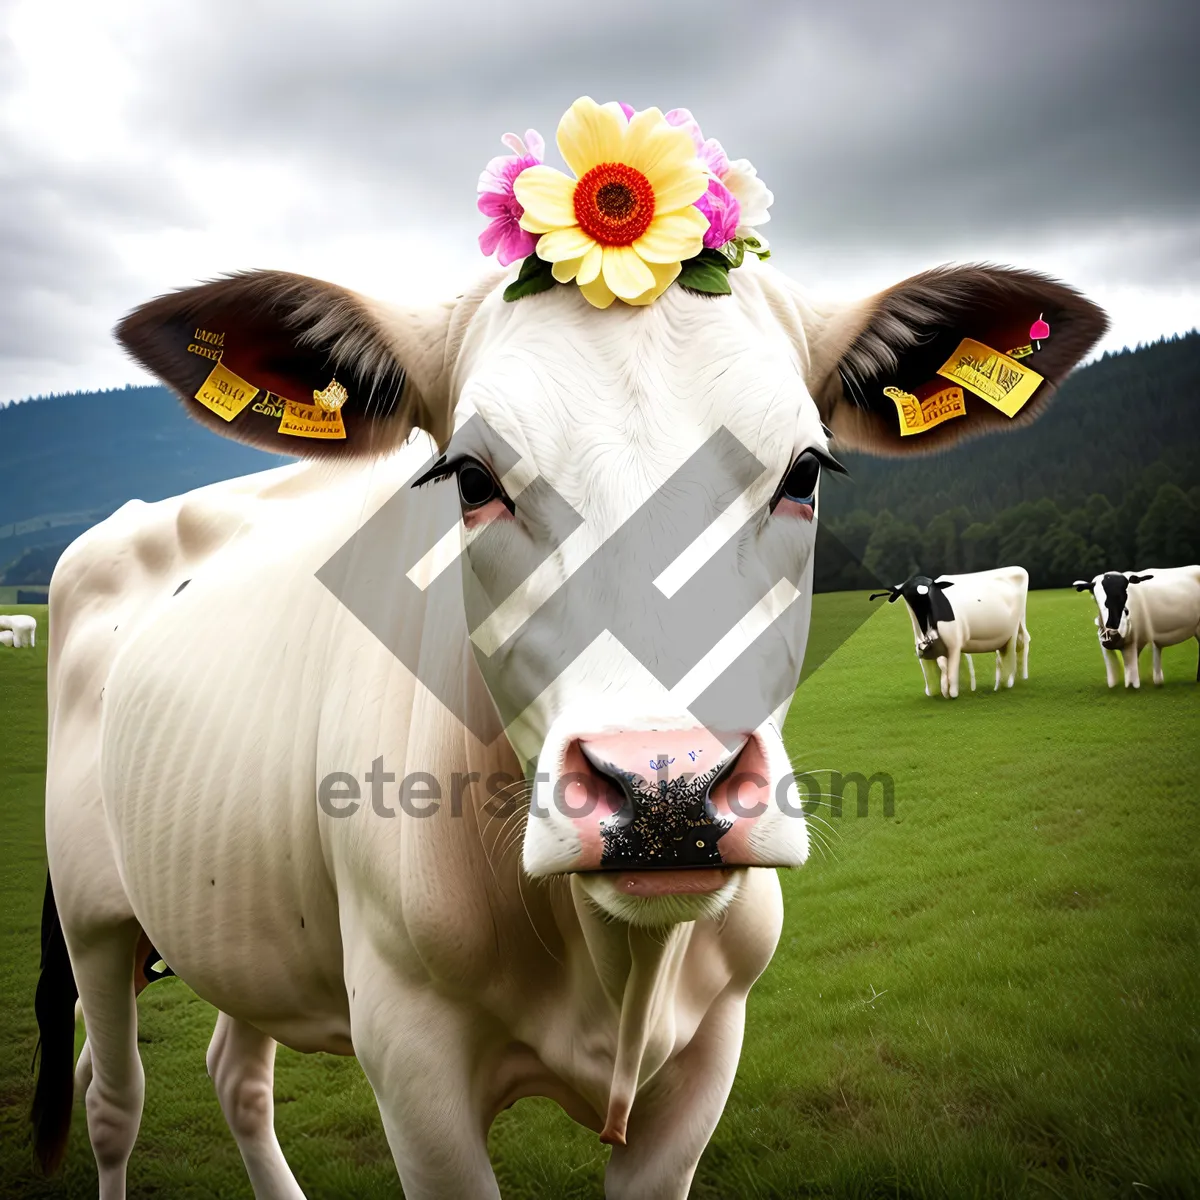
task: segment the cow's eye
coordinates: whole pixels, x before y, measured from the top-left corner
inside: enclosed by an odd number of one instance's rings
[[[480,464],[472,460],[465,460],[460,464],[456,473],[460,499],[464,508],[470,509],[479,507],[500,496],[500,488],[492,475]]]
[[[800,504],[812,504],[814,499],[820,472],[820,462],[811,450],[805,450],[794,462],[784,480],[780,494],[781,498],[788,499]]]

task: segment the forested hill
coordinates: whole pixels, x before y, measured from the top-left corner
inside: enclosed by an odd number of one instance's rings
[[[1027,566],[1035,586],[1060,586],[1102,570],[1179,565],[1200,560],[1200,335],[1196,332],[1105,357],[1072,373],[1039,421],[1006,434],[983,437],[941,454],[903,459],[877,459],[843,452],[851,480],[830,479],[822,491],[822,522],[868,570],[843,569],[838,579],[824,578],[824,586],[871,586],[875,577],[895,582],[918,568],[930,573],[952,573],[1011,563]]]
[[[853,479],[830,478],[822,491],[822,529],[842,542],[850,554],[824,553],[817,562],[819,588],[872,586],[878,577],[894,582],[918,567],[933,573],[970,570],[1008,562],[1028,567],[1035,586],[1056,586],[1106,568],[1128,569],[1200,560],[1200,333],[1105,357],[1073,373],[1040,421],[1006,435],[989,436],[939,455],[895,461],[842,453]],[[0,583],[46,583],[60,547],[131,498],[153,500],[285,461],[221,438],[189,419],[179,401],[160,386],[39,398],[0,408]]]

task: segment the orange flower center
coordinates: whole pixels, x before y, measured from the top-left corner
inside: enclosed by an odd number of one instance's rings
[[[646,232],[654,216],[655,202],[653,188],[646,177],[629,166],[619,163],[603,163],[591,169],[578,181],[574,194],[574,211],[578,224],[589,236],[604,245],[629,246]]]

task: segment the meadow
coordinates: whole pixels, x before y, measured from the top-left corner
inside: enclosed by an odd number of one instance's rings
[[[849,794],[840,818],[823,809],[809,865],[783,875],[787,920],[776,958],[751,995],[744,1055],[726,1113],[700,1165],[692,1195],[698,1198],[1012,1196],[1188,1196],[1200,1189],[1200,707],[1194,641],[1164,653],[1165,688],[1151,688],[1146,654],[1141,692],[1107,691],[1088,597],[1054,590],[1030,595],[1031,680],[994,695],[990,661],[978,659],[980,691],[949,702],[924,696],[903,605],[881,605],[799,689],[784,733],[798,769],[889,774],[895,787],[894,815],[884,816],[877,789],[863,817]],[[34,1175],[26,1135],[40,908],[45,874],[42,821],[45,726],[45,613],[36,650],[0,654],[0,1196],[94,1197],[95,1173],[78,1104],[65,1173],[49,1182]],[[249,1197],[249,1186],[205,1073],[204,1053],[215,1014],[178,979],[166,979],[140,997],[140,1042],[147,1078],[145,1117],[130,1169],[130,1196]],[[393,1197],[400,1192],[370,1091],[355,1061],[279,1050],[276,1083],[278,1136],[308,1197]],[[504,1197],[601,1197],[605,1148],[547,1101],[524,1100],[496,1120],[489,1143]],[[817,597],[813,624],[852,627],[865,593]]]

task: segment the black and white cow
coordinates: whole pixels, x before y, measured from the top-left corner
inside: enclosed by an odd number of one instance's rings
[[[1022,658],[1022,679],[1028,679],[1028,650],[1030,639],[1025,619],[1029,575],[1023,567],[1015,566],[974,573],[938,576],[915,575],[886,591],[872,594],[871,600],[887,595],[891,604],[903,596],[913,625],[916,653],[924,681],[926,695],[932,695],[925,662],[936,661],[940,669],[940,686],[943,697],[957,698],[961,656],[966,655],[973,691],[976,683],[970,654],[995,651],[996,655],[995,690],[999,690],[1003,678],[1009,688],[1015,683],[1018,649]],[[945,592],[955,587],[953,603]]]
[[[1125,687],[1140,688],[1139,654],[1148,645],[1152,647],[1154,685],[1162,685],[1161,648],[1195,637],[1200,643],[1200,565],[1146,570],[1139,573],[1106,572],[1088,580],[1074,581],[1075,590],[1091,592],[1099,610],[1095,620],[1109,688],[1117,683],[1116,655],[1119,650],[1123,660]],[[1200,665],[1198,661],[1197,679],[1200,683]]]

